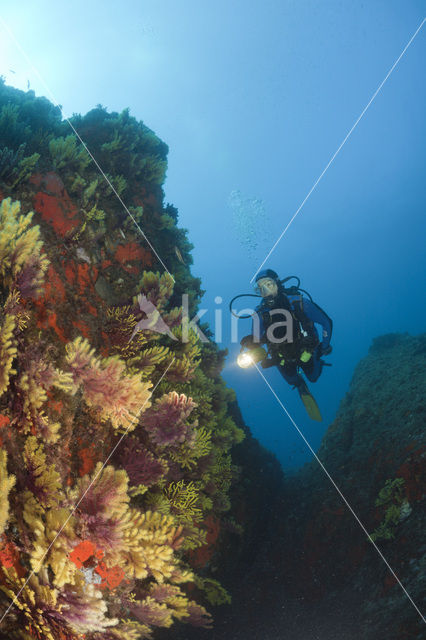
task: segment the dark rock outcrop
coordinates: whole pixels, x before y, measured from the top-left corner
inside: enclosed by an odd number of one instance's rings
[[[426,335],[415,336],[392,334],[375,339],[368,354],[357,366],[348,392],[342,402],[336,418],[326,433],[318,453],[319,462],[315,459],[294,475],[263,489],[264,504],[272,507],[267,517],[262,513],[263,526],[249,548],[243,540],[239,549],[231,545],[228,558],[224,549],[221,563],[224,581],[229,587],[234,599],[232,611],[222,608],[215,613],[216,629],[192,635],[185,634],[185,639],[234,640],[280,639],[327,640],[347,640],[358,638],[380,640],[419,640],[426,637],[426,628],[410,599],[422,610],[426,592],[425,498],[426,494],[425,381]],[[368,538],[366,531],[374,537],[377,550]],[[261,472],[257,469],[257,484],[261,486]],[[380,554],[392,568],[393,574]]]
[[[422,608],[426,591],[426,544],[424,540],[426,483],[426,440],[424,430],[426,411],[425,393],[426,335],[416,336],[390,334],[374,340],[368,356],[358,364],[349,390],[342,403],[336,419],[328,429],[318,453],[323,469],[314,461],[289,482],[286,490],[291,517],[285,524],[281,539],[294,542],[293,552],[283,556],[283,566],[295,594],[301,593],[308,597],[328,600],[333,594],[350,587],[359,606],[359,634],[364,638],[421,638],[423,622],[401,586],[367,536],[361,525],[374,537],[375,543],[416,605]],[[402,495],[390,490],[388,500],[377,500],[386,485],[395,487],[398,478]]]

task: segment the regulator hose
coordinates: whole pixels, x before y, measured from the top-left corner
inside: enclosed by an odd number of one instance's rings
[[[238,299],[242,297],[252,297],[261,298],[261,296],[260,295],[252,294],[239,294],[232,299],[229,304],[229,309],[231,314],[238,319],[247,319],[253,317],[254,314],[237,315],[233,310],[232,307],[233,302]]]
[[[300,277],[292,275],[285,278],[279,281],[283,285],[293,278],[298,283],[287,288],[283,286],[284,293],[288,295],[298,295],[302,292],[307,295],[311,302],[313,302],[311,295],[305,290],[300,287]],[[229,304],[229,309],[231,314],[238,319],[247,319],[253,317],[254,314],[239,315],[235,313],[232,308],[234,301],[242,297],[252,297],[261,298],[262,296],[255,294],[239,294],[233,298]]]
[[[297,285],[292,285],[298,288],[300,287],[300,278],[297,276],[291,275],[293,276],[289,276],[279,281],[283,284],[287,282],[292,279],[296,279],[297,281]]]

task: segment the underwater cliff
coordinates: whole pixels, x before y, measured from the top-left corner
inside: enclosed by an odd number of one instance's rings
[[[426,594],[426,542],[424,536],[426,521],[426,438],[424,429],[426,413],[426,335],[389,334],[375,338],[368,354],[357,366],[348,392],[342,402],[335,420],[328,429],[318,453],[319,458],[376,544],[415,604],[422,610]],[[357,625],[361,638],[418,639],[425,637],[424,624],[395,577],[386,565],[315,460],[291,481],[287,489],[288,504],[294,519],[286,524],[282,534],[285,540],[294,542],[299,554],[283,558],[290,584],[309,598],[338,600],[342,591],[348,590],[359,616]]]
[[[230,496],[242,472],[231,456],[232,448],[244,439],[246,428],[234,421],[235,396],[220,377],[225,355],[213,342],[201,342],[195,330],[183,324],[182,293],[187,295],[187,311],[192,318],[202,295],[200,280],[191,274],[191,247],[185,230],[177,227],[178,209],[164,202],[163,183],[167,165],[167,146],[147,127],[127,113],[109,113],[100,105],[85,116],[74,115],[71,124],[90,151],[90,155],[58,110],[48,100],[7,87],[2,80],[0,92],[0,638],[104,640],[150,638],[156,628],[170,628],[177,620],[196,627],[211,627],[210,605],[230,602],[229,593],[211,574],[212,557],[224,531],[235,531],[240,538],[244,533],[230,511]]]
[[[249,557],[243,555],[236,561],[237,542],[232,550],[231,575],[222,576],[234,598],[231,612],[222,609],[216,616],[217,624],[213,631],[185,634],[182,638],[253,640],[281,638],[311,640],[423,640],[426,636],[425,627],[419,614],[317,461],[313,460],[294,475],[285,477],[278,495],[271,495],[273,510]],[[426,439],[424,429],[426,413],[425,393],[426,335],[390,334],[375,338],[368,354],[356,367],[350,387],[340,406],[337,416],[323,438],[318,457],[418,608],[422,610],[426,595],[426,544],[424,533],[426,526]]]

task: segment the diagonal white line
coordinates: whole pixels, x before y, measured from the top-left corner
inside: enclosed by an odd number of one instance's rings
[[[325,467],[300,429],[266,378],[263,374],[258,365],[254,363],[257,370],[281,407],[286,414],[309,449],[336,490],[355,519],[386,565],[389,570],[392,574],[419,615],[424,623],[426,624],[426,619],[404,586],[375,542],[371,537],[366,528],[347,500],[338,486]]]
[[[77,131],[69,119],[63,116],[62,107],[59,103],[35,66],[33,65],[31,60],[16,38],[7,24],[0,15],[0,22],[13,40],[30,67],[37,76],[54,104],[60,109],[63,118],[68,124],[86,151],[109,186],[125,210],[137,229],[149,246],[165,270],[172,278],[174,283],[175,281],[173,276],[169,271],[159,255],[122,199],[108,177],[102,169],[97,161]]]
[[[70,514],[63,525],[61,527],[46,551],[41,558],[40,563],[44,561],[51,548],[82,501],[88,492],[102,472],[108,462],[130,429],[131,423],[111,451],[99,471],[92,480],[80,499],[74,506]],[[7,614],[18,598],[21,593],[25,588],[31,578],[37,571],[32,570],[24,584],[15,596],[3,615],[0,620],[0,625]],[[151,393],[151,397],[155,390],[159,385],[169,369],[175,360],[174,356],[173,358],[154,387]],[[147,398],[140,408],[138,416],[141,413],[149,398]]]
[[[252,283],[257,274],[269,258],[287,231],[292,223],[303,207],[319,183],[350,136],[357,126],[372,103],[408,49],[423,26],[426,20],[426,18],[424,18],[386,75],[357,119],[337,149],[318,178],[317,179],[300,205],[286,226],[269,252],[266,257],[255,272],[250,281]]]

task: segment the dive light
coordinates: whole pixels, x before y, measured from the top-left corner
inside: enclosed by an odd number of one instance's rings
[[[240,353],[237,359],[237,364],[242,368],[247,368],[260,361],[266,358],[267,356],[265,349],[259,346],[248,350],[243,348]]]

